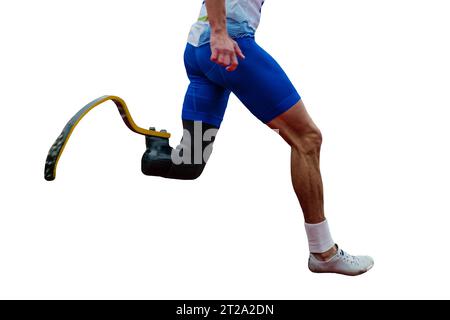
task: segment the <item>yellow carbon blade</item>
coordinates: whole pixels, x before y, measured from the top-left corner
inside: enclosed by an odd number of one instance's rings
[[[76,113],[66,125],[50,149],[46,160],[45,169],[45,179],[48,181],[53,181],[56,176],[57,165],[67,143],[74,129],[85,115],[94,108],[108,101],[113,101],[118,109],[126,126],[134,132],[142,135],[159,137],[162,138],[170,138],[170,134],[166,132],[160,132],[152,130],[147,130],[136,125],[124,100],[116,96],[109,95],[107,96],[103,96],[91,102]]]

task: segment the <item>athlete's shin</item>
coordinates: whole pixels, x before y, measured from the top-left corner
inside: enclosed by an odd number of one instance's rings
[[[291,147],[291,173],[293,186],[302,208],[304,216],[306,222],[313,224],[323,222],[325,219],[323,201],[323,191],[322,180],[320,170],[320,152],[322,140],[322,134],[309,115],[302,101],[300,101],[288,110],[268,123],[269,127],[277,130],[283,138]]]

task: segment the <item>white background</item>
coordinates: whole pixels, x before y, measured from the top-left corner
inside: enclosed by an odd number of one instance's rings
[[[448,200],[450,175],[449,124],[450,45],[447,37],[450,26],[448,1],[376,0],[266,1],[256,40],[280,62],[297,88],[324,136],[322,163],[327,213],[335,240],[348,252],[374,255],[376,265],[370,273],[357,278],[311,274],[307,269],[308,250],[300,208],[291,188],[289,170],[290,149],[280,138],[254,118],[233,96],[208,167],[199,181],[186,182],[147,177],[140,173],[140,157],[144,150],[144,138],[132,133],[123,125],[116,109],[110,104],[95,109],[79,124],[60,162],[57,180],[51,184],[43,179],[44,160],[50,146],[70,117],[85,104],[103,94],[117,94],[126,100],[139,126],[155,125],[173,132],[175,144],[181,136],[180,109],[187,84],[182,57],[189,27],[197,18],[201,0],[147,1],[80,0],[76,1],[0,1],[0,53],[1,131],[0,298],[82,299],[214,299],[449,298],[449,242],[450,204]]]

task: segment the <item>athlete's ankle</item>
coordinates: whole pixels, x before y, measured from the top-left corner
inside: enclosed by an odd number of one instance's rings
[[[337,254],[338,250],[336,245],[335,244],[332,248],[325,252],[321,253],[311,253],[315,258],[321,261],[327,261]]]
[[[325,220],[319,223],[305,223],[305,227],[309,245],[309,249],[310,253],[318,255],[318,259],[326,259],[327,257],[331,257],[336,252],[335,243],[332,238],[329,228],[327,220]]]

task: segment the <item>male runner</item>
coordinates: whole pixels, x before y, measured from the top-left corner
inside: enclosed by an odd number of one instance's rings
[[[147,150],[142,159],[143,174],[178,179],[195,179],[201,175],[211,152],[212,143],[223,118],[230,93],[233,92],[248,109],[260,120],[271,128],[279,130],[280,134],[291,147],[291,167],[293,186],[303,211],[310,252],[309,269],[317,273],[335,273],[354,276],[362,274],[371,269],[374,263],[371,257],[349,255],[339,248],[332,239],[324,212],[322,183],[319,164],[322,137],[321,133],[308,114],[299,94],[277,62],[255,42],[254,36],[260,20],[261,10],[264,0],[207,0],[203,2],[199,20],[192,26],[184,56],[185,65],[190,82],[185,98],[182,114],[184,134],[180,145],[174,151],[167,143],[157,138],[147,138]]]

